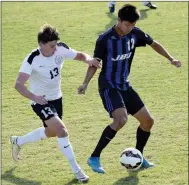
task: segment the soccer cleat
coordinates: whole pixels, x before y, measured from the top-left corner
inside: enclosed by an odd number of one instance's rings
[[[148,161],[144,158],[143,157],[143,162],[141,166],[142,169],[152,168],[156,166],[152,163]]]
[[[114,4],[110,4],[109,7],[109,11],[110,13],[114,13],[115,11],[115,5]]]
[[[80,182],[87,182],[89,180],[89,176],[88,176],[84,173],[85,172],[81,170],[79,171],[78,172],[74,174],[76,179]]]
[[[18,161],[19,159],[19,153],[21,149],[21,148],[17,143],[18,136],[11,136],[10,139],[10,141],[12,145],[12,156],[15,161]]]
[[[157,6],[153,4],[150,2],[149,3],[144,6],[146,6],[150,8],[151,9],[157,9]]]
[[[105,173],[105,172],[100,163],[100,157],[90,157],[87,162],[90,167],[91,167],[94,172],[101,173]]]

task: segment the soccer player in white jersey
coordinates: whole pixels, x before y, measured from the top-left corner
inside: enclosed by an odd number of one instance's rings
[[[41,27],[41,29],[38,34],[38,41],[39,47],[31,52],[24,60],[21,66],[15,85],[15,89],[23,96],[31,100],[31,105],[34,111],[39,117],[43,122],[44,127],[37,128],[37,129],[23,136],[11,136],[10,139],[12,146],[12,153],[13,159],[17,161],[19,158],[19,153],[21,148],[24,144],[42,140],[51,137],[57,137],[57,139],[60,149],[67,159],[76,178],[80,181],[87,181],[89,178],[80,167],[77,162],[71,145],[69,139],[67,130],[62,120],[62,103],[61,80],[61,70],[63,66],[64,60],[69,59],[77,60],[82,61],[86,63],[90,66],[100,67],[98,62],[95,63],[95,60],[85,53],[79,52],[69,47],[64,43],[60,42],[58,43],[59,38],[59,34],[57,30],[50,25],[46,24]],[[30,90],[24,84],[29,80]]]
[[[110,2],[108,4],[109,9],[110,13],[114,13],[115,9],[115,7],[116,1],[114,0],[110,0]],[[149,7],[151,9],[155,9],[158,7],[150,2],[152,1],[142,1],[142,4],[145,6]]]

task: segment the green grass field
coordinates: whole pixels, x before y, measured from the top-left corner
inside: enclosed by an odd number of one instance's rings
[[[136,120],[131,117],[126,125],[103,152],[101,158],[101,162],[106,172],[105,176],[93,173],[86,163],[87,159],[93,150],[103,130],[111,121],[103,107],[97,89],[98,72],[91,82],[86,94],[82,96],[77,94],[77,89],[84,79],[87,68],[86,64],[74,61],[66,61],[62,73],[62,88],[64,96],[64,121],[69,131],[71,141],[79,163],[90,177],[89,185],[187,185],[188,179],[188,74],[188,2],[156,2],[158,10],[148,10],[139,2],[133,2],[140,10],[142,17],[137,26],[138,26],[166,47],[173,56],[182,61],[183,66],[179,69],[169,64],[167,60],[156,53],[149,47],[137,49],[131,70],[130,79],[132,85],[140,95],[155,119],[155,124],[144,154],[148,159],[156,164],[156,168],[129,175],[119,162],[119,157],[123,149],[135,146],[135,137],[138,124]],[[12,135],[23,135],[41,126],[41,122],[31,109],[29,101],[20,96],[14,88],[15,80],[22,61],[31,50],[37,47],[36,35],[41,25],[47,22],[57,27],[61,35],[61,39],[71,47],[78,50],[93,54],[94,45],[99,33],[116,23],[116,14],[108,14],[107,2],[2,2],[2,9],[2,185],[68,185],[79,184],[74,178],[67,161],[60,151],[56,139],[50,139],[26,145],[22,149],[21,154],[22,160],[17,163],[12,160],[9,138]],[[115,9],[118,9],[125,2],[118,2]]]

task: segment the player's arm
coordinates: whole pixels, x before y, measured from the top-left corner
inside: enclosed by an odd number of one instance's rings
[[[47,101],[44,96],[37,96],[30,92],[25,85],[25,84],[28,80],[30,76],[31,75],[21,72],[18,75],[18,76],[15,83],[15,89],[23,96],[33,101],[42,105],[47,103]]]
[[[97,68],[93,66],[89,66],[84,80],[82,85],[78,88],[78,93],[81,94],[85,94],[85,92],[90,81],[96,72],[97,70]]]
[[[25,84],[28,80],[30,76],[31,75],[24,73],[20,72],[18,75],[18,76],[15,83],[15,89],[23,96],[31,100],[34,100],[34,97],[35,95],[29,91],[25,85]]]
[[[83,62],[88,64],[90,66],[94,66],[98,68],[100,68],[100,63],[98,62],[89,55],[83,52],[76,51],[76,50],[69,47],[69,46],[62,42],[61,42],[57,44],[59,49],[60,49],[61,52],[64,57],[64,59],[74,60],[83,61]]]
[[[99,62],[95,59],[91,57],[87,54],[82,52],[77,52],[77,54],[75,58],[73,59],[75,60],[82,61],[86,63],[90,66],[92,67],[93,66],[97,68],[100,68],[101,67]]]
[[[96,68],[93,66],[89,66],[84,80],[82,85],[78,88],[78,93],[81,94],[85,94],[85,92],[90,81],[96,72],[97,68]],[[102,59],[105,53],[105,47],[103,43],[103,40],[99,37],[96,42],[94,53],[94,60],[100,64],[100,62]]]
[[[35,95],[27,89],[26,85],[25,85],[28,80],[29,79],[31,74],[32,74],[32,66],[30,62],[28,61],[29,55],[28,55],[23,62],[20,68],[18,76],[15,83],[15,89],[23,96],[35,102],[36,103],[38,103],[42,105],[47,103],[47,102],[44,97],[45,96],[41,96]]]
[[[150,46],[158,53],[168,59],[171,63],[171,64],[176,66],[177,67],[181,67],[181,62],[170,55],[168,51],[159,43],[157,41],[153,41],[151,45]]]

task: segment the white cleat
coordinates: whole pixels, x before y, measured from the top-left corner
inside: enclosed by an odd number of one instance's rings
[[[11,136],[10,139],[10,141],[12,145],[12,156],[15,161],[18,161],[19,159],[19,153],[21,149],[21,148],[17,143],[18,136]]]
[[[85,172],[81,170],[79,171],[78,172],[74,174],[76,179],[80,182],[87,182],[89,180],[89,176],[88,176],[84,173]]]

